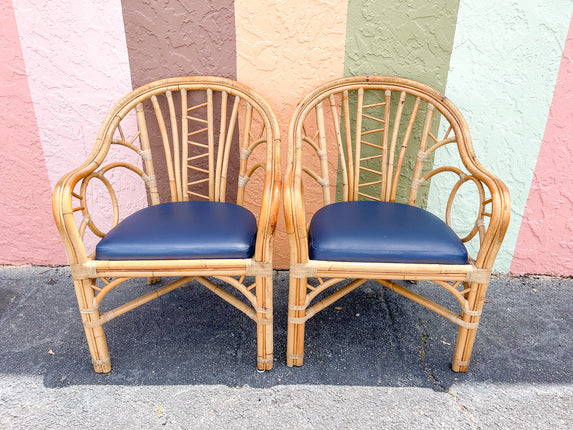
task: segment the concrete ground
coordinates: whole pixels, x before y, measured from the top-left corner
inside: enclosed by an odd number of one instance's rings
[[[255,323],[204,288],[191,283],[105,325],[114,369],[108,374],[95,374],[91,365],[68,267],[0,267],[0,428],[223,428],[232,429],[397,428],[462,428],[573,429],[573,344],[571,340],[573,321],[573,278],[493,276],[490,287],[468,374],[452,373],[450,366],[457,326],[375,283],[368,283],[311,319],[307,325],[305,365],[297,369],[285,365],[288,273],[275,272],[275,369],[259,374],[256,369]],[[153,287],[132,280],[107,296],[102,307],[108,308]],[[406,284],[409,288],[452,304],[452,309],[457,309],[449,294],[428,283]]]

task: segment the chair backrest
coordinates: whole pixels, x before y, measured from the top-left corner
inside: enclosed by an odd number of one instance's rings
[[[126,185],[126,172],[140,183],[139,191],[150,204],[194,200],[229,201],[247,207],[257,215],[260,229],[274,229],[273,213],[278,211],[280,188],[280,137],[278,123],[268,104],[252,90],[234,81],[225,78],[192,76],[160,80],[138,88],[120,100],[107,115],[101,127],[92,152],[85,163],[62,180],[72,192],[67,203],[69,213],[76,212],[75,221],[82,239],[87,228],[100,237],[138,207],[128,208],[120,214],[119,201]],[[90,201],[90,184],[95,179],[104,184],[112,201],[113,220],[104,228],[99,228],[88,210],[99,205]],[[66,218],[66,209],[62,209],[62,218]],[[68,215],[66,222],[73,222]]]
[[[293,115],[289,129],[289,151],[291,162],[285,187],[288,187],[285,203],[294,209],[305,206],[306,211],[295,216],[292,221],[302,229],[301,224],[306,225],[311,215],[321,207],[335,201],[374,200],[406,203],[427,208],[430,182],[441,181],[440,176],[451,176],[439,187],[448,189],[443,198],[444,213],[438,214],[451,226],[454,201],[461,188],[468,182],[475,185],[473,192],[478,198],[473,200],[471,207],[475,221],[462,235],[464,243],[477,236],[479,243],[483,242],[491,217],[491,202],[502,203],[504,196],[498,191],[504,185],[481,166],[475,157],[467,124],[459,110],[444,96],[426,85],[407,79],[379,76],[360,76],[339,79],[328,83],[309,93],[299,104]],[[460,217],[467,226],[468,207],[462,203],[463,211]],[[304,190],[305,197],[298,197],[292,190]],[[305,200],[297,202],[290,200],[297,198]],[[438,161],[445,161],[445,165],[439,165]],[[446,156],[437,156],[444,151]]]

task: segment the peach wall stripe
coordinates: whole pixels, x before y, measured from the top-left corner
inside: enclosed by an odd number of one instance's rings
[[[569,276],[573,273],[573,174],[573,94],[573,20],[572,18],[564,49],[548,119],[523,218],[511,267],[512,273],[534,273]]]
[[[0,59],[0,92],[2,104],[0,111],[0,189],[2,193],[0,208],[0,264],[37,264],[62,263],[66,261],[57,230],[52,220],[51,209],[51,190],[32,102],[13,9],[10,2],[0,7]],[[51,252],[40,252],[47,249]]]
[[[287,162],[286,140],[290,116],[301,97],[317,85],[343,75],[347,8],[347,1],[327,2],[311,2],[300,0],[276,2],[268,2],[261,0],[245,0],[235,2],[235,9],[237,40],[237,79],[258,92],[269,102],[279,119],[283,144],[281,157],[285,167]],[[288,267],[288,245],[281,213],[275,241],[275,267]]]

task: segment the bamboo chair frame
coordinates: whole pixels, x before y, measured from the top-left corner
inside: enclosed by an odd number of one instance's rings
[[[55,187],[53,198],[54,217],[65,246],[70,265],[80,312],[95,372],[110,372],[111,364],[103,324],[119,316],[192,281],[199,283],[244,313],[257,323],[257,366],[259,370],[270,370],[273,365],[272,248],[281,194],[280,137],[278,123],[269,105],[256,93],[242,84],[225,78],[196,76],[164,79],[142,86],[121,99],[109,112],[101,127],[91,154],[81,166],[64,176]],[[106,234],[94,224],[88,209],[86,188],[94,177],[103,182],[112,199],[113,227],[119,222],[119,202],[111,182],[104,175],[111,170],[122,167],[135,173],[143,180],[151,206],[160,203],[154,164],[147,121],[143,106],[143,102],[153,105],[148,117],[154,114],[160,131],[168,173],[170,201],[197,199],[225,202],[227,179],[233,173],[238,177],[237,204],[244,205],[246,187],[252,174],[261,168],[264,173],[263,194],[257,196],[259,208],[254,256],[249,259],[98,261],[94,255],[87,255],[83,234],[88,229],[101,238]],[[100,312],[100,304],[106,295],[127,280],[133,278],[147,278],[151,284],[159,277],[180,277],[172,282],[107,312]],[[115,145],[126,147],[140,155],[143,169],[130,163],[112,160],[106,165],[109,149]],[[230,152],[236,127],[241,127],[239,172],[228,171]],[[128,140],[122,129],[121,121],[134,109],[139,132]],[[221,120],[218,130],[214,114],[213,93],[221,94]],[[223,281],[240,292],[247,300],[240,300],[207,277]],[[207,101],[194,106],[187,106],[189,92],[204,93]],[[184,114],[178,120],[173,95],[177,91],[181,94],[181,110]],[[168,104],[167,120],[171,127],[171,139],[159,99],[164,98]],[[188,170],[206,174],[204,178],[188,182]],[[191,146],[207,151],[201,155],[190,156],[187,149]],[[263,160],[252,160],[251,153],[261,145],[261,151]],[[208,192],[195,192],[193,186],[208,183]],[[208,157],[208,168],[198,167],[197,160]],[[207,109],[207,119],[197,117],[196,109]],[[188,127],[191,121],[200,124],[201,129],[190,131]],[[198,134],[208,135],[207,143],[198,142]],[[252,126],[257,120],[260,127],[258,136]],[[255,277],[254,284],[246,285],[246,277]],[[81,222],[73,216],[76,212],[82,213]],[[218,148],[215,140],[215,131],[219,132]],[[95,284],[98,279],[103,281],[103,288]],[[231,109],[226,108],[234,97]],[[238,124],[241,111],[243,123]]]
[[[284,194],[284,209],[291,256],[288,319],[287,363],[290,367],[303,365],[305,324],[314,315],[371,279],[446,318],[459,326],[452,367],[455,372],[467,372],[493,263],[508,226],[510,215],[510,196],[503,182],[483,168],[475,156],[467,124],[461,113],[450,100],[426,85],[407,79],[379,76],[360,76],[334,80],[319,87],[302,99],[293,114],[289,128],[289,164],[287,169]],[[479,207],[477,218],[469,233],[462,241],[466,242],[474,238],[479,239],[479,249],[476,258],[463,265],[347,262],[310,260],[308,246],[308,210],[309,202],[304,199],[303,178],[322,189],[323,200],[318,206],[331,204],[330,166],[338,165],[338,191],[344,201],[366,199],[396,202],[399,182],[409,183],[406,203],[416,206],[420,187],[436,175],[446,172],[459,176],[448,199],[445,221],[450,226],[453,200],[461,186],[469,180],[478,189]],[[460,305],[461,310],[456,312],[417,294],[398,284],[397,280],[432,281],[452,294]],[[448,146],[456,148],[466,172],[455,166],[429,167],[424,164],[436,150]],[[437,111],[450,125],[443,139],[437,139],[431,131]],[[414,167],[408,177],[404,170],[406,148],[418,144]],[[421,116],[425,106],[420,136],[417,142],[412,139],[415,120]],[[313,304],[317,296],[344,281],[346,285]],[[414,99],[409,118],[402,117],[406,98]],[[368,103],[364,95],[379,92],[379,102]],[[368,187],[379,187],[379,194],[367,193]],[[309,277],[318,278],[318,287],[308,283]],[[371,160],[381,161],[376,169],[367,164]],[[377,109],[384,112],[377,117],[369,111]],[[365,146],[375,153],[370,156],[364,153]],[[366,174],[375,175],[378,179],[365,179]],[[354,102],[356,107],[355,115],[350,112]],[[331,123],[330,135],[324,124]],[[303,157],[303,148],[310,153]],[[377,138],[376,144],[368,136]],[[333,145],[326,145],[329,138]]]

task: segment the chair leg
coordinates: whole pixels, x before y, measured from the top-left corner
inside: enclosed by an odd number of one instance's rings
[[[470,360],[477,332],[477,328],[467,328],[459,326],[458,332],[452,365],[453,372],[467,372],[469,367]],[[469,307],[472,312],[479,315],[469,315],[462,313],[462,317],[464,321],[478,325],[480,318],[480,314],[483,308],[484,300],[488,284],[478,284],[472,283],[469,288],[468,301]]]
[[[273,366],[273,288],[272,277],[256,277],[257,318],[257,367],[259,371],[271,370]]]
[[[287,343],[287,366],[302,366],[304,354],[304,340],[305,324],[303,319],[306,313],[305,309],[305,305],[307,290],[307,278],[296,278],[290,277],[289,286],[289,299],[288,320]]]
[[[94,371],[98,373],[108,373],[111,369],[111,362],[105,334],[102,326],[91,327],[91,323],[99,320],[100,316],[99,310],[93,307],[94,299],[94,291],[92,287],[95,283],[95,279],[83,279],[74,281],[78,303],[89,349],[91,355]]]

